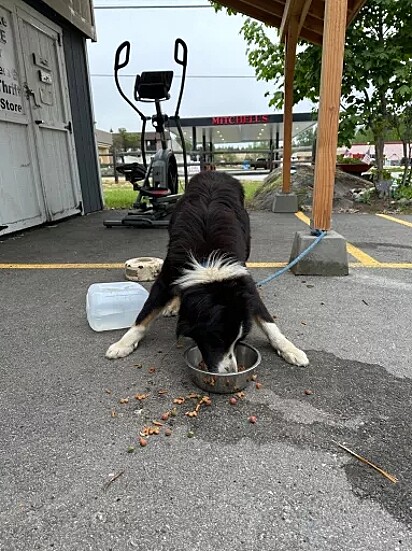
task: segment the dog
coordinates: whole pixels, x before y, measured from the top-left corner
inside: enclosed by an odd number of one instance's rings
[[[135,350],[151,324],[162,311],[169,315],[178,312],[177,335],[191,338],[195,341],[210,372],[237,372],[238,368],[234,349],[237,342],[250,332],[253,321],[259,326],[277,353],[289,363],[298,366],[306,366],[309,362],[306,354],[291,343],[280,331],[261,299],[256,286],[246,266],[251,242],[249,217],[244,206],[244,191],[240,182],[226,173],[212,172],[200,173],[192,177],[183,196],[177,204],[170,219],[168,251],[161,270],[135,323],[119,341],[111,345],[105,355],[111,359],[125,357]]]

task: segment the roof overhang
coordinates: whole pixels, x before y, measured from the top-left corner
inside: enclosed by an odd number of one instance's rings
[[[279,29],[279,33],[282,41],[284,41],[288,26],[292,18],[298,19],[299,38],[317,44],[322,44],[323,35],[325,4],[325,0],[219,0],[219,3],[260,21],[268,25]],[[348,0],[347,26],[353,21],[361,7],[365,4],[367,0]]]
[[[188,141],[192,141],[193,135],[193,129],[195,129],[197,142],[200,143],[204,136],[207,142],[212,142],[216,145],[220,145],[275,140],[283,141],[284,129],[283,114],[273,114],[237,115],[214,116],[208,117],[184,118],[180,120],[185,137]],[[295,137],[306,130],[316,125],[316,120],[312,113],[295,113],[293,117],[292,136]],[[170,128],[173,133],[177,133],[177,129],[172,117],[170,117]]]

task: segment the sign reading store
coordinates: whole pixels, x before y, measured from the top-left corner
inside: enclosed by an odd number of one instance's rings
[[[16,66],[15,52],[13,48],[13,42],[12,31],[8,14],[0,8],[0,111],[19,113],[23,113],[22,99],[21,94],[21,88],[17,71]]]

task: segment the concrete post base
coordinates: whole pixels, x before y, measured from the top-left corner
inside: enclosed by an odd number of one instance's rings
[[[340,235],[334,231],[329,231],[325,237],[317,244],[315,248],[311,251],[290,270],[296,275],[344,276],[349,274],[348,258],[346,247],[346,240]],[[317,238],[306,231],[300,231],[296,233],[291,253],[290,261],[294,259],[309,246]]]
[[[272,206],[272,212],[281,213],[294,213],[299,210],[298,205],[298,198],[296,194],[292,193],[288,194],[280,193],[276,193]]]

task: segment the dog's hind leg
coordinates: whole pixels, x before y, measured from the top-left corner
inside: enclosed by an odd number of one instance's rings
[[[153,285],[150,294],[137,318],[135,323],[125,334],[121,339],[110,346],[105,354],[107,358],[112,359],[125,357],[132,353],[138,346],[140,341],[144,336],[149,326],[161,312],[168,302],[172,299],[170,285],[166,284],[162,279],[157,279]]]
[[[289,364],[300,366],[306,366],[310,363],[305,353],[299,349],[285,337],[274,322],[272,317],[256,291],[254,319],[257,324],[264,333],[272,346],[282,358],[284,358]]]

